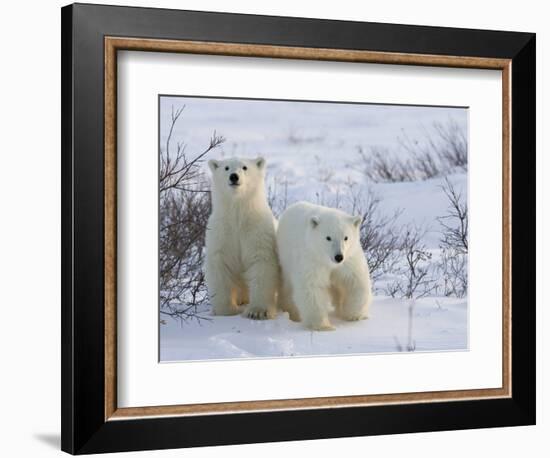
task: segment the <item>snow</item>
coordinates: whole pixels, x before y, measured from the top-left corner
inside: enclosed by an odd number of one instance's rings
[[[298,200],[338,207],[349,212],[353,212],[352,195],[363,196],[368,189],[381,199],[379,208],[380,214],[391,215],[400,210],[397,225],[414,225],[426,229],[423,241],[437,260],[440,236],[437,218],[446,214],[448,203],[442,188],[443,178],[401,183],[369,183],[360,170],[358,147],[382,147],[401,157],[407,153],[400,145],[399,139],[406,137],[420,143],[429,135],[434,123],[453,122],[467,130],[467,110],[462,108],[343,104],[302,103],[185,97],[160,97],[161,138],[161,145],[166,141],[171,110],[186,106],[173,134],[173,140],[186,142],[186,153],[191,157],[203,151],[214,131],[227,139],[221,148],[210,153],[207,159],[236,156],[251,157],[263,155],[268,161],[267,193],[276,193],[280,210]],[[336,330],[329,332],[310,332],[281,313],[275,320],[255,321],[239,316],[227,317],[211,316],[208,306],[202,311],[207,320],[182,321],[162,317],[160,328],[160,361],[175,361],[396,352],[411,346],[414,351],[455,351],[468,349],[468,306],[466,298],[428,297],[415,300],[412,315],[412,336],[408,339],[410,301],[383,296],[378,287],[369,319],[358,322],[344,322],[332,316]],[[467,173],[455,173],[447,177],[457,191],[467,196]]]
[[[161,326],[162,334],[160,359],[165,362],[172,361],[205,360],[233,358],[282,357],[299,356],[321,356],[366,353],[384,353],[401,351],[406,351],[410,343],[415,351],[438,351],[463,350],[467,348],[467,306],[465,300],[453,298],[424,298],[416,300],[413,308],[412,331],[409,339],[409,302],[379,295],[373,302],[369,319],[356,322],[345,322],[332,315],[331,320],[337,330],[324,332],[308,331],[299,323],[290,321],[287,313],[280,313],[275,320],[255,321],[238,315],[227,317],[208,316],[206,321],[187,323],[172,319],[165,320],[165,324]]]
[[[465,129],[467,125],[467,110],[463,108],[335,103],[317,103],[189,97],[161,97],[160,109],[161,123],[160,142],[164,145],[168,132],[171,109],[186,106],[174,130],[173,139],[184,140],[191,155],[203,149],[214,131],[226,137],[227,141],[218,154],[230,156],[235,155],[251,157],[263,153],[277,169],[300,176],[315,177],[311,172],[316,171],[318,158],[324,166],[331,168],[340,175],[347,175],[349,171],[342,167],[342,160],[357,156],[357,146],[374,146],[391,148],[392,152],[406,154],[396,148],[396,139],[406,137],[419,142],[436,122],[453,121]]]

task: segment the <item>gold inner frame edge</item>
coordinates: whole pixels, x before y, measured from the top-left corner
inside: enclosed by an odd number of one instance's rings
[[[511,232],[511,59],[397,53],[354,50],[188,41],[115,37],[104,37],[104,209],[105,223],[104,236],[105,248],[104,283],[105,303],[105,352],[104,409],[106,421],[125,420],[148,417],[204,415],[267,411],[336,408],[377,405],[472,400],[511,397]],[[117,369],[116,258],[117,236],[116,218],[117,198],[116,122],[117,92],[117,50],[271,58],[427,66],[502,70],[502,223],[503,237],[502,254],[503,258],[502,271],[503,278],[502,301],[502,387],[498,388],[348,396],[253,401],[117,408]]]

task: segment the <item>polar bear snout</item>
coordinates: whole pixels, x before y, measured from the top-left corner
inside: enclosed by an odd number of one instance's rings
[[[344,256],[340,253],[339,253],[335,255],[334,259],[336,263],[340,263],[344,260]]]
[[[229,177],[230,183],[230,185],[238,185],[239,183],[239,175],[236,173],[231,173]]]

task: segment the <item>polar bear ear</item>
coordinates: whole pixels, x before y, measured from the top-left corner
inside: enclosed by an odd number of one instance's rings
[[[351,222],[355,228],[359,228],[360,225],[362,221],[362,217],[360,216],[352,216],[351,218]]]
[[[256,165],[259,169],[263,169],[265,166],[266,162],[264,158],[260,156],[259,157],[254,160],[254,161]]]
[[[217,161],[212,159],[208,161],[208,165],[211,171],[214,172],[219,166],[218,162]]]
[[[312,228],[316,228],[319,225],[320,221],[318,216],[312,216],[310,220],[310,221]]]

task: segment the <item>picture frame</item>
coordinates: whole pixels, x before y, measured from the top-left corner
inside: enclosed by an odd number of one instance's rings
[[[280,17],[79,4],[62,8],[62,450],[75,454],[342,437],[535,424],[535,34],[524,33]],[[502,386],[498,388],[255,401],[119,408],[117,404],[117,115],[117,54],[121,50],[321,61],[459,68],[494,69],[502,72],[502,231]]]

